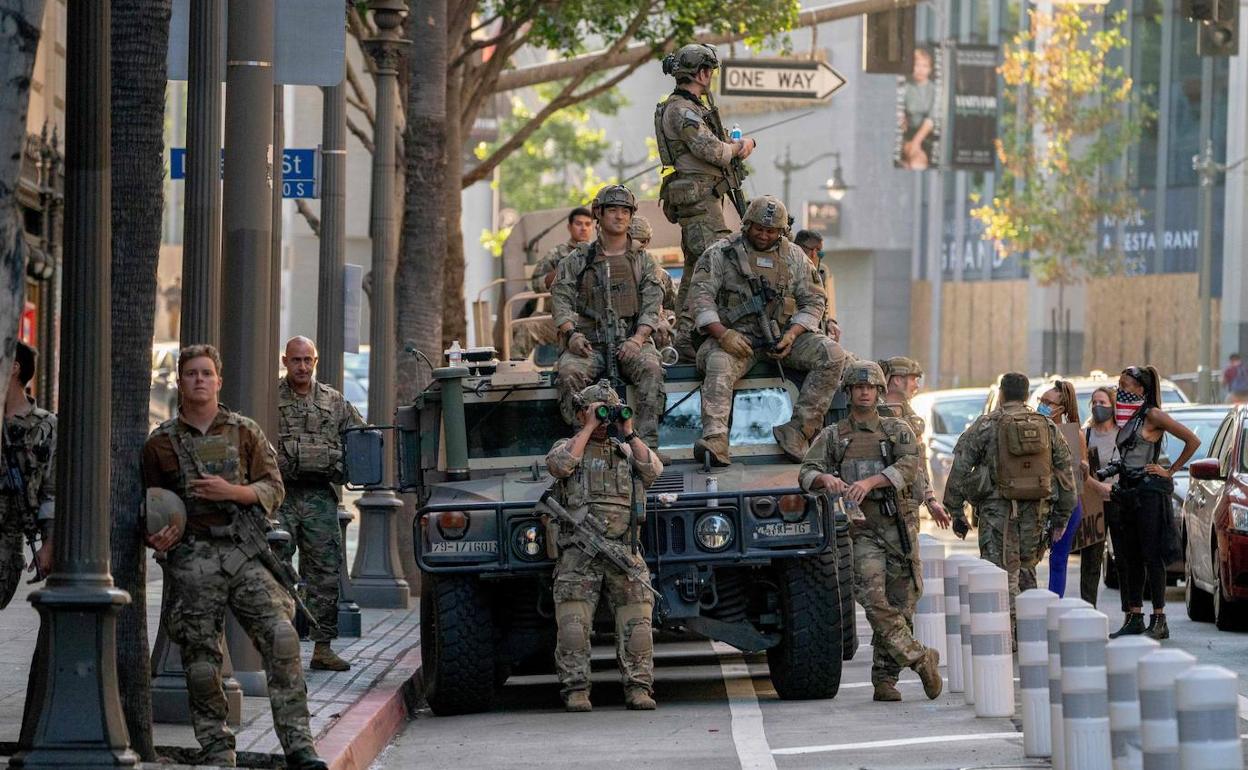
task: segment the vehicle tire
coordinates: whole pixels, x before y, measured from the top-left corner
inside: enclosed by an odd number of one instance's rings
[[[422,580],[421,619],[422,666],[425,696],[433,712],[440,716],[482,712],[492,707],[495,692],[495,676],[494,625],[486,595],[476,577],[463,575],[425,575]]]
[[[836,540],[837,560],[837,575],[840,594],[842,640],[842,660],[847,661],[854,659],[859,646],[856,621],[856,613],[853,586],[854,581],[852,540],[846,527],[844,532],[838,531]]]
[[[1215,544],[1212,556],[1212,562],[1214,571],[1213,612],[1213,617],[1216,627],[1223,631],[1239,631],[1243,626],[1244,609],[1241,603],[1230,600],[1224,595],[1218,558],[1218,552]]]
[[[1185,571],[1185,602],[1186,612],[1190,620],[1201,622],[1210,622],[1214,620],[1213,597],[1207,592],[1201,589],[1195,584],[1191,569],[1191,561],[1189,557]]]
[[[839,689],[842,669],[843,642],[841,593],[837,565],[839,549],[830,549],[815,555],[783,560],[777,568],[777,580],[780,591],[780,607],[784,622],[781,643],[766,651],[772,684],[781,699],[792,700],[834,698]]]
[[[1115,559],[1112,553],[1107,548],[1103,561],[1104,578],[1103,581],[1105,586],[1110,589],[1119,589],[1119,578]]]

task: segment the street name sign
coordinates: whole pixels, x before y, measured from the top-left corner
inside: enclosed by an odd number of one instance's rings
[[[287,148],[283,151],[282,166],[282,177],[283,197],[292,199],[303,198],[319,198],[319,153],[317,148]],[[170,179],[175,180],[185,179],[186,174],[186,148],[173,146],[170,150]]]
[[[726,59],[721,66],[720,94],[727,96],[739,96],[761,98],[799,99],[820,101],[828,98],[847,83],[846,79],[828,64],[812,60],[778,59]]]

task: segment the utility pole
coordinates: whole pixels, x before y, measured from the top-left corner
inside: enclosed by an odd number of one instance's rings
[[[807,169],[814,163],[823,159],[835,156],[839,157],[839,153],[833,152],[826,152],[816,156],[804,162],[793,163],[791,159],[791,150],[790,145],[786,144],[785,149],[784,160],[782,161],[777,157],[773,162],[777,170],[781,172],[783,177],[782,186],[782,200],[790,214],[794,214],[794,208],[790,200],[791,175],[795,172]]]
[[[1200,246],[1199,281],[1200,321],[1198,351],[1198,387],[1197,402],[1202,403],[1213,403],[1212,360],[1212,304],[1211,277],[1212,273],[1213,189],[1217,176],[1226,171],[1227,167],[1214,161],[1212,141],[1207,139],[1200,155],[1193,157],[1193,168],[1199,176]]]
[[[56,471],[58,502],[53,541],[54,563],[46,584],[29,597],[41,618],[38,653],[44,665],[32,665],[18,753],[10,760],[13,767],[136,767],[139,758],[129,749],[127,729],[120,703],[116,664],[116,614],[131,598],[114,586],[110,571],[110,528],[109,493],[111,454],[110,327],[111,213],[111,7],[95,0],[70,0],[67,10],[66,175],[64,237],[64,315],[60,364],[58,461]]]
[[[633,161],[629,161],[625,159],[624,151],[622,142],[617,141],[614,146],[614,150],[608,161],[614,172],[617,180],[622,180],[626,179],[626,174],[630,169],[648,162],[648,157],[642,157]],[[619,183],[623,184],[623,180]]]
[[[400,26],[408,6],[404,0],[373,0],[371,7],[378,35],[366,41],[366,48],[374,67],[376,113],[372,176],[372,216],[370,225],[372,244],[370,311],[369,417],[375,424],[388,424],[395,414],[395,338],[394,287],[397,252],[394,181],[397,174],[395,147],[397,72],[407,41],[400,38]],[[366,607],[407,607],[410,586],[401,576],[397,540],[397,515],[403,505],[390,489],[370,488],[357,504],[362,515],[360,539],[352,574],[357,602]],[[392,484],[394,477],[393,454],[386,451],[382,487]]]

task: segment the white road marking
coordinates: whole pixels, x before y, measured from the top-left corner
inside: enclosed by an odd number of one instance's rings
[[[748,665],[739,651],[729,645],[713,641],[712,646],[718,657],[730,709],[732,736],[742,770],[776,770],[776,764],[766,737],[762,714]]]
[[[852,743],[801,747],[795,747],[771,750],[773,755],[793,755],[902,747],[915,745],[1010,739],[1022,739],[1022,732],[1000,732],[990,733],[921,737]]]

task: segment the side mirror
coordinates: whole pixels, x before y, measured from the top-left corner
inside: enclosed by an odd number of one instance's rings
[[[1209,480],[1213,481],[1222,480],[1220,469],[1220,464],[1218,458],[1205,458],[1191,463],[1189,466],[1189,471],[1191,478],[1201,480]]]
[[[383,484],[384,450],[385,452],[383,432],[376,428],[351,429],[345,433],[344,460],[347,487],[354,488],[374,487]]]

